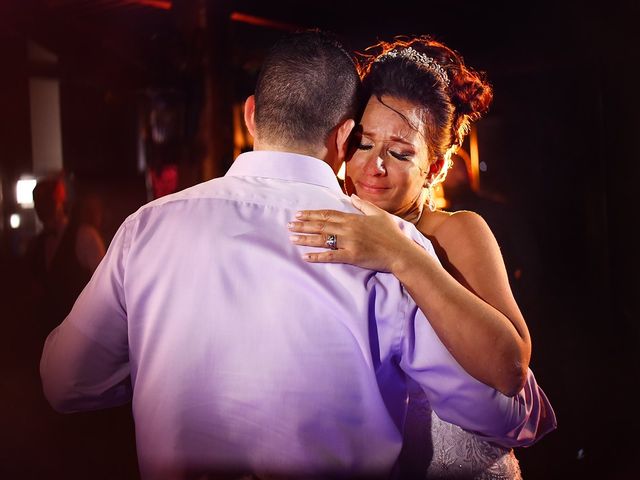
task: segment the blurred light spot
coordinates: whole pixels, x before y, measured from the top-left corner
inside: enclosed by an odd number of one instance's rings
[[[24,207],[33,207],[33,190],[36,185],[36,180],[33,178],[24,178],[17,181],[16,188],[16,197],[17,203]]]
[[[131,0],[128,2],[122,2],[125,3],[136,3],[139,5],[166,10],[170,10],[172,8],[172,4],[171,0]]]
[[[579,449],[577,453],[577,460],[583,460],[585,457],[585,453],[584,449]]]
[[[10,217],[10,226],[12,229],[16,229],[20,227],[21,221],[20,215],[18,214],[12,214]]]
[[[479,164],[479,170],[483,172],[486,172],[487,170],[487,164],[483,161],[482,160]]]
[[[245,23],[258,26],[294,32],[292,31],[300,30],[301,27],[294,25],[269,19],[238,12],[232,12],[229,18],[233,21]]]
[[[340,180],[344,181],[345,180],[346,170],[346,164],[347,163],[343,162],[337,174],[337,176]]]

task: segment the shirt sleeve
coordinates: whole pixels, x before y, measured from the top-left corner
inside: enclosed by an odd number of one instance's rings
[[[98,266],[91,279],[79,296],[68,316],[46,339],[40,364],[40,372],[45,396],[54,409],[61,412],[71,412],[97,409],[120,405],[131,400],[131,389],[128,347],[128,333],[125,298],[123,286],[126,256],[129,245],[129,225],[126,221],[115,235],[105,256]]]
[[[555,414],[546,396],[537,383],[533,373],[529,370],[524,388],[515,396],[509,397],[475,379],[464,370],[442,343],[425,316],[414,303],[410,300],[405,333],[402,340],[400,365],[404,372],[421,385],[433,410],[440,418],[481,436],[486,440],[494,442],[506,447],[519,447],[533,444],[557,426]],[[428,240],[411,232],[406,232],[435,257],[434,251]]]

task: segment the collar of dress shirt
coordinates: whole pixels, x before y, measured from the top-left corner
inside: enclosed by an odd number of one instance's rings
[[[227,176],[248,176],[269,178],[306,183],[322,186],[337,192],[343,193],[333,171],[329,165],[320,159],[295,153],[270,151],[258,151],[246,152],[239,155],[226,173]]]

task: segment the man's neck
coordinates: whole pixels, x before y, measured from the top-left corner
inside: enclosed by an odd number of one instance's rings
[[[328,149],[324,146],[320,149],[315,149],[286,145],[288,146],[254,141],[254,151],[274,151],[292,153],[303,155],[316,158],[328,164],[336,174],[341,164],[334,158],[335,156],[329,154]]]

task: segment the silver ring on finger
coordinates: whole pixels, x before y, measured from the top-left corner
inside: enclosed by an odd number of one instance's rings
[[[326,247],[333,250],[337,250],[337,235],[333,234],[328,234],[325,243]]]

